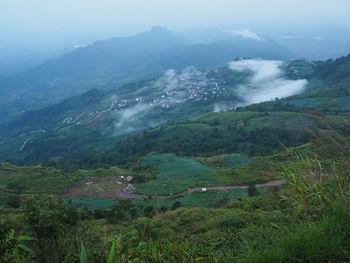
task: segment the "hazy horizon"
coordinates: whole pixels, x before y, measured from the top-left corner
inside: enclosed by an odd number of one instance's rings
[[[104,0],[96,1],[88,0],[62,1],[27,0],[1,0],[0,5],[0,77],[18,73],[33,67],[51,58],[55,58],[73,50],[77,47],[88,45],[100,40],[106,40],[116,37],[124,37],[138,34],[149,30],[154,26],[162,26],[173,32],[185,35],[195,42],[199,42],[211,37],[209,29],[227,30],[241,36],[256,39],[268,37],[289,48],[293,44],[296,48],[296,54],[310,49],[310,53],[302,56],[316,59],[323,51],[315,51],[316,55],[312,53],[315,46],[309,47],[304,45],[309,39],[314,40],[335,41],[330,44],[326,43],[326,50],[337,50],[330,57],[335,57],[348,53],[347,44],[350,40],[350,18],[347,13],[350,8],[350,1],[344,0],[322,0],[296,1],[266,0],[259,1],[253,0],[240,1],[236,0],[220,0],[216,1],[204,0],[153,0],[145,1],[139,0],[121,1]],[[290,42],[299,38],[305,38],[302,44]],[[205,31],[200,35],[199,30]]]
[[[331,1],[327,0],[292,1],[271,0],[257,1],[253,0],[241,1],[220,0],[216,1],[202,0],[172,0],[166,1],[158,0],[140,1],[142,0],[121,1],[103,0],[99,1],[83,0],[71,1],[67,0],[55,1],[31,0],[27,1],[19,0],[3,0],[0,4],[0,28],[1,34],[0,47],[13,46],[21,44],[49,44],[53,42],[85,44],[81,42],[91,43],[95,40],[112,38],[112,37],[133,35],[148,30],[153,26],[158,25],[166,27],[170,30],[175,31],[198,30],[208,28],[226,28],[239,29],[246,28],[265,32],[284,31],[292,31],[299,27],[302,30],[330,25],[338,27],[349,28],[350,20],[348,13],[350,6],[350,1],[340,0]]]

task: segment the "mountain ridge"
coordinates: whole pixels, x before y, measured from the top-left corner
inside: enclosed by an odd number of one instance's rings
[[[259,57],[271,59],[285,59],[292,58],[291,51],[272,41],[259,42],[242,38],[233,37],[234,41],[228,42],[216,42],[205,44],[189,45],[180,37],[163,28],[157,27],[149,31],[135,36],[124,38],[116,38],[106,41],[98,41],[91,45],[79,48],[73,52],[65,55],[60,58],[50,60],[24,73],[0,81],[0,117],[1,121],[7,120],[22,113],[27,110],[37,109],[52,105],[72,96],[80,94],[92,88],[97,87],[104,89],[115,89],[125,84],[144,79],[148,79],[159,76],[169,69],[179,70],[189,66],[196,66],[201,69],[220,66],[239,57]]]

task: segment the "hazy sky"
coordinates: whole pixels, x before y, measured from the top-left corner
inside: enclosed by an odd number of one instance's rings
[[[346,26],[350,25],[350,18],[349,14],[350,0],[122,0],[0,0],[0,46],[11,45],[18,42],[49,42],[74,40],[79,42],[110,38],[114,36],[129,35],[144,31],[155,25],[161,25],[173,30],[195,29],[210,27],[232,27],[243,28],[287,24],[285,23],[314,25],[319,23]]]

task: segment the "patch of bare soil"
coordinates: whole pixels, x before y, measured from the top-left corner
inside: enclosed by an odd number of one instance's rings
[[[105,198],[116,199],[136,199],[134,198],[140,199],[145,198],[148,196],[132,194],[134,186],[132,184],[128,184],[125,180],[121,180],[119,176],[117,177],[106,176],[104,177],[98,177],[88,178],[84,181],[71,187],[71,188],[66,190],[66,192],[60,197],[65,198],[88,196]]]

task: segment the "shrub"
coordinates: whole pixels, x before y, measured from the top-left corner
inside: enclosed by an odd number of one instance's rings
[[[14,208],[19,208],[21,204],[21,196],[17,194],[12,194],[10,195],[9,196],[7,202],[8,206]]]
[[[249,197],[252,197],[258,195],[258,192],[254,184],[249,184],[247,191]]]

